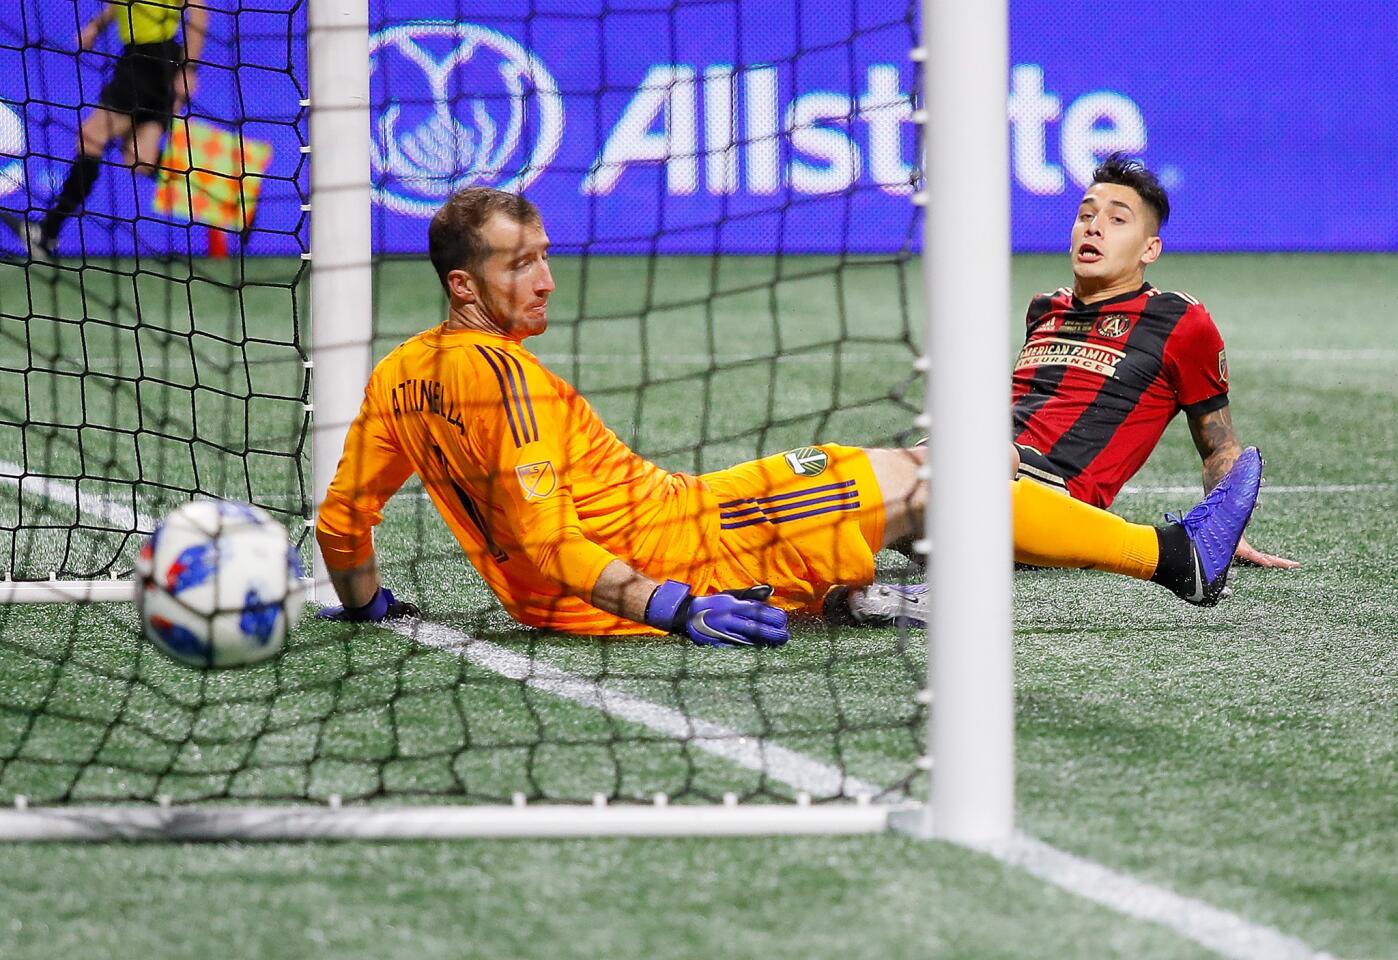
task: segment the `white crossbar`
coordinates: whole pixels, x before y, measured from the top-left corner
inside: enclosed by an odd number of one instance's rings
[[[63,580],[33,581],[0,581],[0,604],[37,603],[109,602],[132,602],[135,598],[135,583],[131,580],[108,579],[87,581]]]
[[[779,805],[655,805],[344,807],[300,806],[262,807],[73,807],[0,810],[0,841],[131,840],[188,841],[383,840],[507,838],[729,836],[879,833],[886,828],[891,807],[871,804]]]

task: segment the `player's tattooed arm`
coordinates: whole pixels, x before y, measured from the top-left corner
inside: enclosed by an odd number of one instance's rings
[[[1197,415],[1189,414],[1188,420],[1194,442],[1203,462],[1203,484],[1206,492],[1212,490],[1229,470],[1242,451],[1232,423],[1230,408],[1226,405],[1220,409]],[[1238,544],[1236,559],[1245,564],[1265,567],[1291,569],[1300,566],[1297,561],[1256,550],[1244,539]]]
[[[1228,471],[1242,451],[1232,423],[1230,408],[1226,405],[1219,409],[1188,417],[1192,437],[1203,462],[1203,481],[1205,492],[1211,491]]]

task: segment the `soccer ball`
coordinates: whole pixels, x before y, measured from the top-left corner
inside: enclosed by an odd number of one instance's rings
[[[202,667],[231,667],[259,662],[280,652],[285,636],[299,618],[304,598],[301,563],[284,527],[259,508],[241,502],[202,500],[182,505],[164,518],[138,553],[135,569],[137,580],[136,602],[145,635],[162,651],[182,663]]]

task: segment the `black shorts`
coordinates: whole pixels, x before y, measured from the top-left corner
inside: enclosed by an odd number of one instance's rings
[[[183,64],[183,53],[179,43],[174,39],[156,43],[132,44],[125,47],[116,62],[112,76],[100,94],[99,105],[113,111],[130,115],[135,126],[154,121],[160,123],[163,129],[168,129],[173,109],[175,75]]]
[[[1020,457],[1020,466],[1017,477],[1031,479],[1067,493],[1066,483],[1046,456],[1031,446],[1015,444]]]

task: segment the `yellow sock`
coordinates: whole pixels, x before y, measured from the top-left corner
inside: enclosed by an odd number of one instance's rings
[[[1159,542],[1155,527],[1130,523],[1117,516],[1076,500],[1065,494],[1030,480],[1011,481],[1012,490],[1015,561],[1037,566],[1097,569],[1149,580],[1155,571],[1159,560]]]

